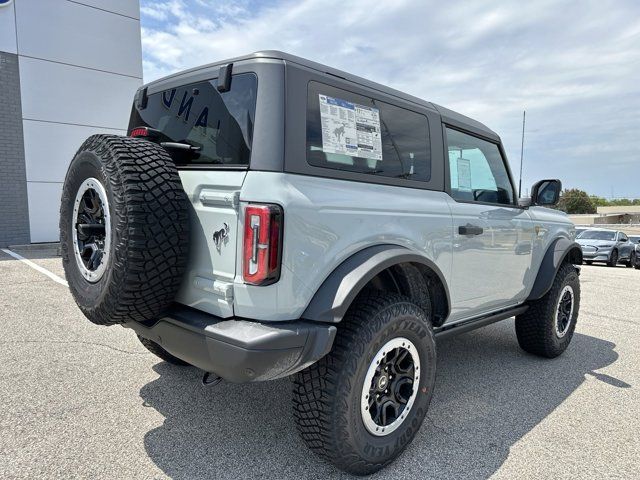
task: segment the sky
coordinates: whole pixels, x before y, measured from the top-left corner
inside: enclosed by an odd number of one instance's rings
[[[566,188],[579,188],[598,196],[640,198],[640,4],[637,0],[523,1],[469,1],[273,0],[141,0],[143,62],[145,82],[188,68],[260,50],[280,50],[335,67],[447,107],[485,123],[501,136],[516,180],[520,166],[522,115],[526,111],[523,175],[523,194],[535,181],[544,178],[560,178]]]

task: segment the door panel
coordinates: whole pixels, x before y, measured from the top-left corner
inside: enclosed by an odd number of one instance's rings
[[[447,147],[448,196],[453,222],[452,279],[451,283],[452,311],[449,322],[453,322],[488,313],[520,303],[524,300],[527,288],[524,281],[531,269],[534,231],[530,215],[526,210],[516,207],[515,190],[500,147],[497,143],[448,127],[444,131]]]
[[[453,221],[453,256],[450,292],[452,297],[452,310],[450,321],[456,321],[475,316],[522,302],[526,294],[525,275],[532,265],[532,248],[534,236],[533,224],[527,211],[522,209],[469,203],[461,203],[449,198]],[[465,235],[463,226],[469,231],[469,226],[482,228],[482,233],[471,230],[471,234]]]

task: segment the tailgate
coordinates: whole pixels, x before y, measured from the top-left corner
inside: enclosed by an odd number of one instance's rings
[[[176,301],[223,318],[233,316],[233,283],[236,267],[239,192],[249,167],[256,108],[257,76],[251,72],[233,74],[231,83],[219,85],[217,79],[203,80],[177,77],[139,90],[133,107],[129,125],[129,133],[147,137],[165,147],[178,167],[182,183],[191,203],[190,218],[191,226],[189,264]]]
[[[240,189],[246,175],[246,170],[239,171],[227,170],[201,170],[197,171],[181,170],[180,175],[185,190],[191,202],[190,223],[191,223],[189,265],[176,301],[223,318],[233,317],[233,282],[236,272],[238,232],[238,204]]]

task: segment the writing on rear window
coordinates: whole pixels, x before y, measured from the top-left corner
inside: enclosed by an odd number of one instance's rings
[[[158,141],[182,143],[194,146],[192,149],[175,149],[169,152],[178,165],[248,166],[250,161],[257,89],[257,77],[248,73],[233,75],[230,90],[225,92],[219,92],[217,88],[217,79],[174,87],[149,95],[146,107],[141,109],[135,106],[130,124],[135,127],[148,127],[157,131],[161,138]]]

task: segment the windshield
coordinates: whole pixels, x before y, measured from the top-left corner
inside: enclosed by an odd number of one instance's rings
[[[588,230],[581,233],[577,238],[582,239],[602,240],[609,241],[614,241],[615,239],[616,232],[611,231],[599,230]]]
[[[150,127],[156,131],[161,142],[175,142],[187,144],[196,147],[191,150],[172,150],[170,154],[177,165],[202,165],[249,166],[254,121],[257,87],[257,78],[255,74],[245,73],[232,76],[231,89],[220,93],[217,88],[217,79],[174,87],[148,96],[148,103],[143,109],[134,105],[128,130],[139,127]]]
[[[640,236],[629,236],[630,243],[631,242],[636,244],[640,243]]]

